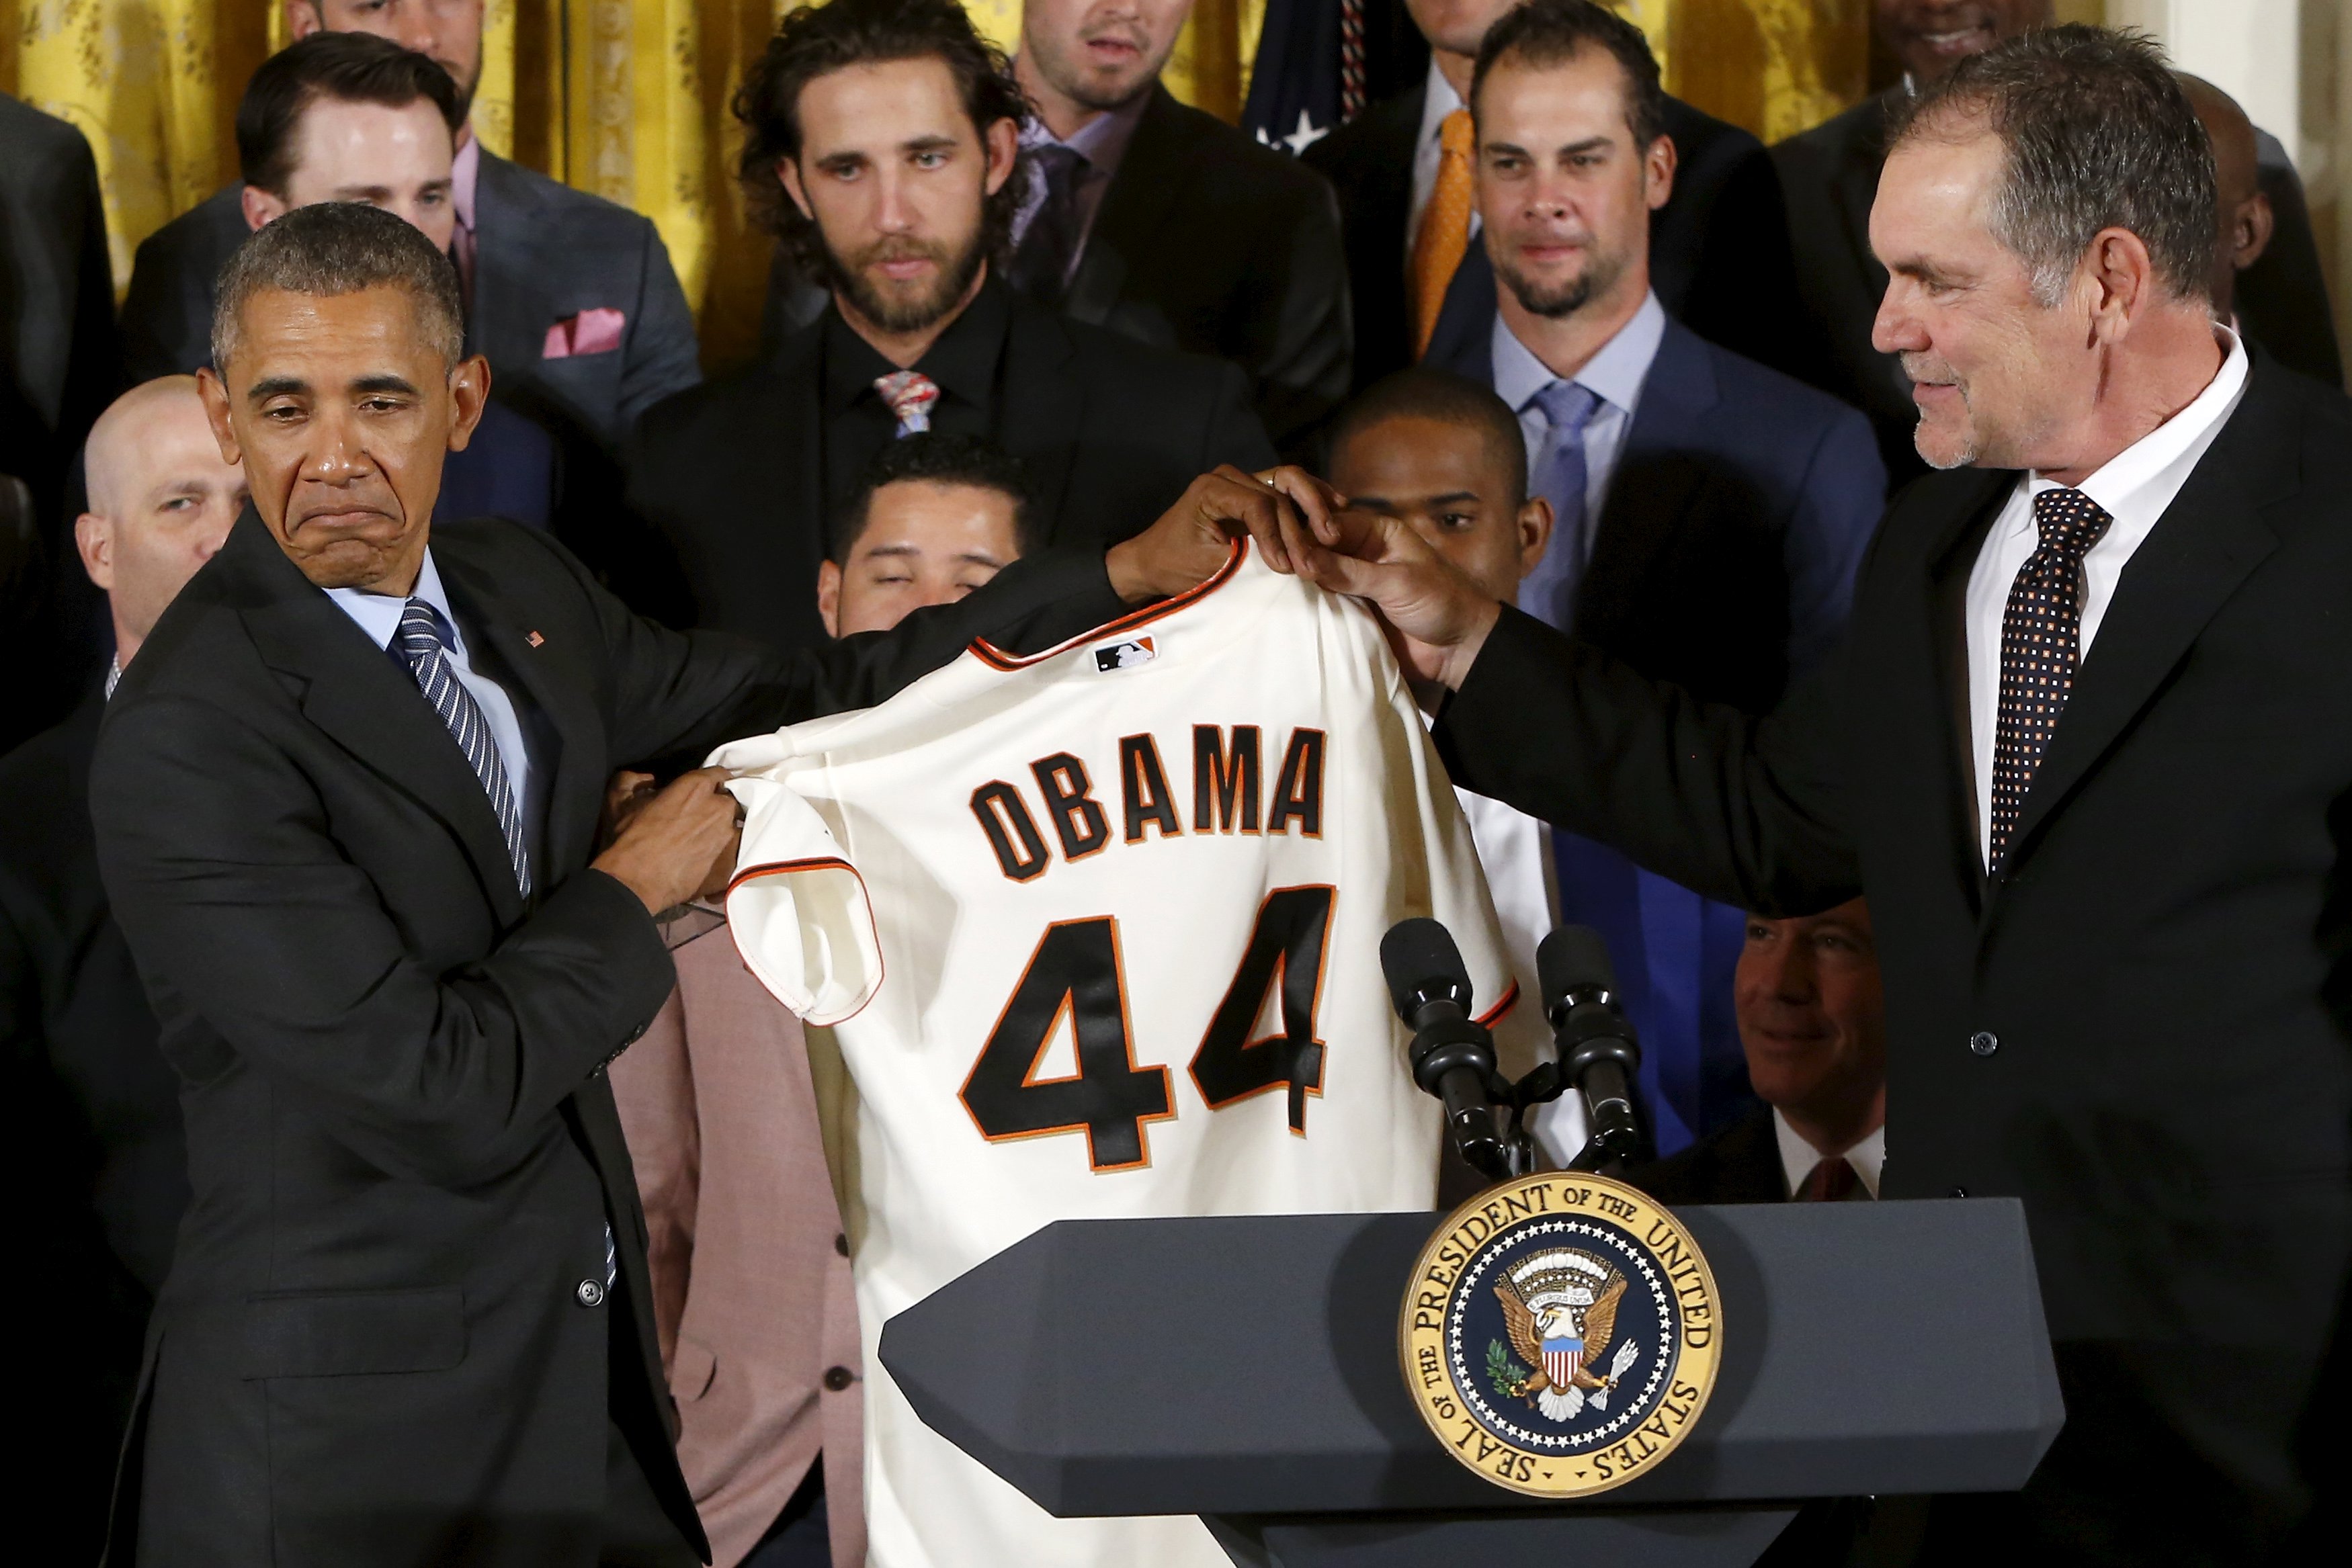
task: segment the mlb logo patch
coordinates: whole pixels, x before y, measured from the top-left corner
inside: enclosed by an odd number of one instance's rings
[[[1097,673],[1108,673],[1142,664],[1157,656],[1152,638],[1147,636],[1118,643],[1096,649],[1093,654]]]

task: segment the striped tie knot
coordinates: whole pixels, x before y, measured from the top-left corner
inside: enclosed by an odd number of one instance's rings
[[[938,385],[928,377],[915,371],[900,371],[876,379],[875,388],[898,421],[895,437],[899,438],[929,431],[929,412],[940,394]]]

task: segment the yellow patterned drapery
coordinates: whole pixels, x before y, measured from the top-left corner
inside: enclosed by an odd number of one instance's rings
[[[754,340],[768,259],[765,240],[747,229],[730,171],[739,140],[727,106],[745,64],[763,45],[788,0],[485,0],[485,71],[473,121],[488,148],[649,214],[658,225],[700,319],[707,358],[715,364],[742,358]],[[286,35],[278,0],[15,0],[0,12],[0,87],[79,125],[99,158],[118,289],[125,284],[137,241],[234,175],[234,106],[251,70]],[[1611,0],[1644,29],[1661,57],[1668,89],[1771,141],[1806,128],[1853,102],[1864,92],[1869,0]],[[1166,76],[1175,96],[1231,119],[1239,116],[1266,0],[1198,0]],[[1017,38],[1020,0],[965,0],[985,33],[1008,47]]]

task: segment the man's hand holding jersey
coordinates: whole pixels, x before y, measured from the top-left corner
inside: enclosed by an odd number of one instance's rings
[[[1457,690],[1499,615],[1499,604],[1424,541],[1399,517],[1349,507],[1348,499],[1306,470],[1286,465],[1253,476],[1226,465],[1195,481],[1180,503],[1141,536],[1112,550],[1112,585],[1133,602],[1139,599],[1123,584],[1118,552],[1155,543],[1150,557],[1175,584],[1139,597],[1163,596],[1191,587],[1223,563],[1229,537],[1248,533],[1269,565],[1326,589],[1367,601],[1381,618],[1402,664],[1416,678]]]

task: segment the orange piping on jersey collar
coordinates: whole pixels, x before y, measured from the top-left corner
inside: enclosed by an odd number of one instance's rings
[[[1487,1010],[1477,1016],[1475,1021],[1482,1027],[1491,1028],[1495,1023],[1514,1008],[1519,998],[1520,988],[1515,977],[1501,998]]]
[[[982,637],[970,643],[970,651],[983,663],[1001,672],[1011,672],[1048,660],[1066,652],[1117,633],[1130,631],[1191,605],[1222,587],[1233,578],[1249,551],[1248,540],[1244,538],[1232,540],[1226,562],[1212,576],[1186,591],[1135,611],[1036,655],[1020,656],[1007,653]]]
[[[831,1027],[849,1020],[864,1011],[887,978],[887,960],[875,923],[869,896],[866,893],[862,875],[847,860],[835,856],[821,856],[784,862],[765,862],[740,869],[731,878],[721,899],[722,906],[747,883],[759,878],[835,868],[847,872],[857,881],[861,893],[861,901],[874,945],[877,972],[866,1001],[850,1013],[817,1027]],[[735,942],[739,956],[765,987],[767,980],[740,941]],[[730,940],[734,936],[730,919]],[[775,988],[768,987],[772,996]]]

